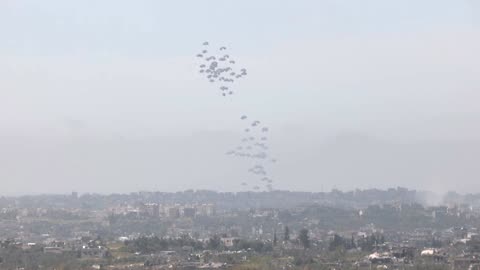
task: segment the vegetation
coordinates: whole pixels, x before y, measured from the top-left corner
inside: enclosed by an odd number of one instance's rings
[[[288,226],[285,226],[284,233],[284,241],[289,241],[290,239],[290,231]]]
[[[307,229],[302,229],[299,234],[299,240],[303,247],[306,249],[310,247],[310,241],[308,233],[309,233]]]
[[[199,250],[203,249],[203,243],[199,241],[193,239],[188,236],[184,236],[179,238],[172,239],[168,238],[160,238],[156,236],[152,237],[141,237],[134,240],[125,242],[125,248],[127,251],[132,253],[137,252],[144,254],[156,253],[162,251],[166,251],[174,249],[181,249],[185,247],[193,248],[191,249],[195,250]],[[219,245],[216,241],[218,239],[214,237],[215,245]],[[213,244],[213,242],[209,240],[209,245]]]

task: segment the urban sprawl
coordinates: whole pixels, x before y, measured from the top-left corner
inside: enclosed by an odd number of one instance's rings
[[[473,194],[463,195],[451,192],[443,196],[402,188],[384,190],[372,189],[346,192],[337,190],[316,193],[280,191],[235,193],[194,190],[174,193],[144,192],[105,195],[93,194],[43,195],[12,197],[0,197],[0,269],[235,269],[456,269],[480,269],[480,195]]]

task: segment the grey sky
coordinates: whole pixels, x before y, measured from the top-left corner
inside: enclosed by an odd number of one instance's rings
[[[339,188],[404,186],[437,190],[480,191],[479,176],[474,161],[479,156],[480,84],[478,74],[480,59],[480,5],[474,1],[240,1],[98,1],[7,1],[0,1],[0,144],[0,180],[6,183],[2,193],[67,192],[73,189],[80,191],[124,192],[142,189],[173,190],[192,188],[238,190],[245,165],[222,156],[226,149],[237,141],[241,129],[237,120],[242,113],[253,115],[270,125],[274,142],[272,147],[280,162],[273,168],[278,188],[308,190]],[[239,94],[225,100],[196,73],[194,56],[205,39],[216,45],[226,45],[241,63],[249,69],[249,77],[236,85]]]

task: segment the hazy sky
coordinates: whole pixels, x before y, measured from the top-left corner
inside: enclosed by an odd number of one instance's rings
[[[282,189],[311,190],[403,186],[435,190],[480,191],[480,171],[476,161],[480,160],[480,75],[480,3],[474,0],[374,1],[335,0],[259,1],[149,1],[93,0],[73,1],[51,0],[0,0],[0,178],[3,194],[80,191],[127,192],[141,189],[170,191],[192,188],[239,190],[245,165],[223,156],[224,151],[236,144],[241,128],[237,118],[244,113],[270,124],[273,150],[280,162],[271,168],[276,178],[276,187]],[[226,99],[219,96],[218,91],[196,73],[196,54],[206,39],[216,46],[226,45],[239,62],[249,70],[249,76],[235,86],[238,94]]]

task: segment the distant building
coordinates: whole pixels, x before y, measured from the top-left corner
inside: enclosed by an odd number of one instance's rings
[[[44,247],[43,249],[44,253],[58,254],[62,254],[63,252],[63,248],[54,246],[47,246],[49,247]]]
[[[180,216],[180,209],[177,207],[170,207],[168,210],[168,217],[173,218],[179,218]]]
[[[190,218],[194,218],[196,214],[196,209],[192,207],[185,207],[183,210],[183,216],[186,217]]]
[[[214,216],[216,214],[216,210],[214,205],[212,204],[203,204],[198,207],[198,209],[199,215],[204,216]]]
[[[80,250],[81,257],[92,258],[102,258],[106,257],[107,251],[108,251],[107,248],[101,246],[95,247],[93,247],[83,246]]]
[[[154,203],[147,203],[149,204],[145,204],[145,211],[148,216],[153,217],[159,217],[160,213],[160,208],[158,204]]]
[[[235,243],[238,239],[239,238],[231,237],[224,237],[226,238],[221,238],[221,241],[225,247],[231,247],[235,245]]]

